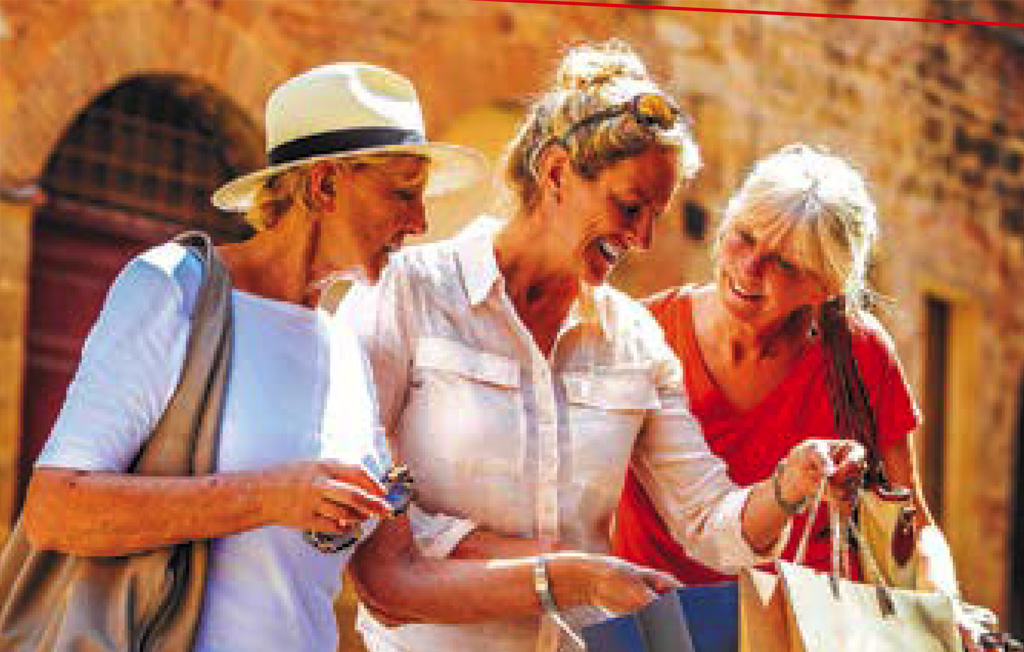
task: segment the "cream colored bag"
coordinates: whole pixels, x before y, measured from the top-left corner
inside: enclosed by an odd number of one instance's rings
[[[793,563],[776,561],[778,577],[753,568],[745,569],[740,575],[740,652],[961,652],[962,646],[952,602],[947,596],[938,593],[898,589],[859,583],[841,577],[841,543],[849,523],[841,523],[837,511],[829,506],[833,524],[833,573],[822,573]],[[810,528],[803,534],[795,559],[803,560]],[[820,497],[820,492],[812,507],[816,510]]]
[[[962,645],[955,621],[954,607],[949,597],[939,593],[886,588],[854,582],[779,560],[778,568],[785,595],[786,616],[789,650],[799,652],[961,652]]]

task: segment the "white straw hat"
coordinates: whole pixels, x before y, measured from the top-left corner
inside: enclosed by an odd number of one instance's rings
[[[285,170],[317,160],[389,152],[419,154],[432,160],[425,195],[435,196],[466,187],[482,178],[487,167],[482,155],[472,149],[451,144],[427,142],[422,114],[415,89],[408,79],[384,68],[357,62],[343,62],[316,67],[283,83],[274,90],[267,102],[265,115],[268,167],[227,182],[212,195],[212,203],[223,210],[244,211],[250,209],[255,194],[266,178]]]

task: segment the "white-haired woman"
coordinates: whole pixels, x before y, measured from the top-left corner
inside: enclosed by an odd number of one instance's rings
[[[355,323],[373,364],[384,421],[395,452],[416,476],[418,508],[434,517],[431,525],[414,532],[422,549],[437,557],[496,558],[556,549],[603,553],[610,549],[609,527],[630,461],[672,525],[673,534],[698,557],[719,568],[735,568],[770,556],[781,542],[790,515],[783,506],[809,496],[831,465],[855,467],[849,444],[806,443],[790,453],[788,471],[777,485],[768,480],[742,490],[728,479],[724,464],[709,452],[681,388],[680,367],[653,319],[640,305],[604,283],[609,272],[627,251],[647,249],[655,222],[682,181],[694,175],[700,162],[689,124],[672,99],[652,80],[640,58],[623,42],[573,47],[562,62],[554,84],[532,107],[509,148],[506,177],[514,199],[507,215],[475,223],[454,239],[408,250],[394,260],[378,285],[348,295],[339,314]],[[554,644],[550,622],[521,617],[524,600],[552,610],[568,607],[547,596],[543,556],[537,564],[538,595],[524,594],[519,585],[452,593],[447,608],[453,621],[478,619],[474,625],[423,625],[425,610],[435,608],[386,572],[408,551],[387,541],[398,523],[389,523],[358,553],[376,563],[359,563],[355,570],[369,605],[389,619],[415,623],[392,628],[363,611],[360,624],[369,648],[376,651],[476,650],[523,652]],[[642,591],[617,596],[620,604],[649,599],[654,593]],[[577,626],[588,616],[566,609]]]
[[[949,548],[926,507],[916,469],[912,435],[921,418],[887,331],[867,310],[872,298],[867,279],[869,260],[878,230],[875,205],[860,173],[842,158],[809,146],[795,143],[758,161],[727,205],[714,247],[714,276],[709,284],[668,289],[645,300],[682,363],[691,408],[701,424],[709,447],[727,463],[730,477],[743,485],[790,472],[779,464],[791,448],[810,438],[840,438],[834,415],[874,418],[875,453],[889,482],[912,490],[916,507],[917,545],[920,555],[919,586],[959,595]],[[691,556],[674,541],[637,472],[629,472],[615,523],[614,552],[622,557],[669,572],[686,584],[709,584],[733,578]],[[806,565],[826,571],[831,569],[829,536],[814,536],[809,542]],[[844,399],[839,383],[855,386],[850,363],[854,362],[873,415],[867,415],[864,405]],[[814,517],[813,531],[820,532],[829,526],[824,506]],[[794,540],[782,556],[791,561],[797,544]],[[796,528],[803,530],[806,514],[795,517]]]

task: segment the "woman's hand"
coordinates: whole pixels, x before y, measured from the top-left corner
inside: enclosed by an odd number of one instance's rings
[[[558,552],[545,555],[555,602],[561,607],[584,605],[598,606],[615,613],[624,613],[634,611],[644,606],[656,598],[658,594],[682,586],[676,579],[666,573],[634,564],[612,556],[574,552]]]
[[[385,492],[383,486],[360,466],[329,460],[316,460],[292,463],[266,470],[264,480],[265,497],[264,502],[267,521],[273,524],[320,532],[336,533],[344,531],[369,518],[391,516],[391,509],[384,499]]]
[[[829,478],[829,489],[841,500],[852,499],[853,492],[864,471],[865,451],[861,444],[848,440],[825,440],[813,439],[802,442],[793,448],[780,464],[777,470],[780,495],[784,501],[791,503],[811,500],[824,478]]]

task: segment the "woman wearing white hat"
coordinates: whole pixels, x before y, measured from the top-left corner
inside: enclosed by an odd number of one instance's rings
[[[83,352],[82,361],[46,447],[37,462],[25,507],[25,524],[35,546],[83,555],[120,555],[194,539],[214,539],[195,650],[334,650],[338,642],[332,600],[340,588],[341,570],[353,548],[331,549],[331,539],[302,533],[347,533],[372,518],[392,515],[379,481],[389,466],[367,367],[353,335],[344,329],[328,329],[316,303],[325,282],[340,275],[375,281],[406,235],[422,233],[426,227],[423,198],[469,184],[485,168],[476,153],[454,146],[427,142],[415,90],[405,77],[359,62],[318,67],[284,83],[273,92],[265,109],[269,167],[226,184],[212,198],[225,210],[243,210],[258,232],[250,240],[218,247],[231,276],[234,344],[214,475],[202,477],[149,477],[124,473],[162,413],[182,366],[191,309],[201,280],[200,262],[177,243],[159,246],[130,261],[113,285]],[[571,601],[587,571],[617,569],[623,586],[665,578],[622,563],[596,559],[563,563],[554,571],[564,578],[562,598]],[[512,564],[500,570],[473,564],[461,566],[463,581],[520,582],[524,596],[532,596],[530,566]]]

